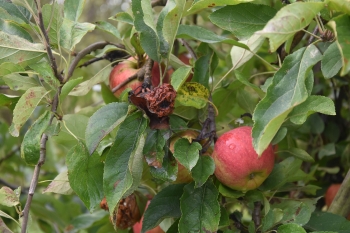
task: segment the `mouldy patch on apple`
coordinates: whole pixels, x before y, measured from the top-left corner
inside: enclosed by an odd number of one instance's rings
[[[244,191],[252,190],[258,188],[269,175],[274,167],[274,158],[275,160],[274,151],[272,145],[269,145],[267,149],[266,149],[259,158],[252,145],[252,135],[251,137],[252,128],[247,126],[242,126],[227,132],[220,136],[215,144],[214,150],[212,156],[215,162],[216,167],[215,170],[215,175],[220,182],[233,189]]]

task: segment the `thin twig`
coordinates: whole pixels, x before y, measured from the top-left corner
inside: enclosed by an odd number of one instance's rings
[[[6,85],[0,85],[0,90],[10,89],[10,87]]]
[[[40,0],[35,0],[35,3],[38,9],[38,11],[39,25],[38,25],[44,36],[44,42],[46,49],[50,62],[51,67],[55,76],[60,83],[63,84],[64,79],[60,72],[58,72],[58,70],[55,58],[53,55],[50,45],[50,40],[48,36],[47,32],[44,25],[41,7],[40,2]]]
[[[317,34],[318,30],[318,26],[317,24],[313,31],[311,35],[310,36],[309,40],[308,41],[308,45],[310,45],[313,41],[315,37],[313,36]]]
[[[76,67],[80,60],[88,54],[95,50],[102,49],[106,46],[112,44],[109,42],[105,41],[101,41],[92,44],[87,47],[79,52],[75,57],[71,64],[69,68],[66,76],[64,80],[64,82],[67,82],[72,75]]]
[[[193,49],[192,48],[188,43],[187,41],[181,38],[179,40],[183,46],[185,46],[187,50],[190,54],[194,60],[197,60],[197,56]]]
[[[11,151],[2,158],[0,160],[0,166],[2,163],[3,162],[11,157],[16,154],[16,151],[17,153],[20,149],[20,146],[17,146],[16,148]]]
[[[112,89],[112,93],[115,93],[116,92],[125,85],[133,80],[137,79],[139,76],[140,74],[141,76],[140,71],[143,69],[140,69],[139,72],[138,72],[135,74],[131,76],[122,82]]]

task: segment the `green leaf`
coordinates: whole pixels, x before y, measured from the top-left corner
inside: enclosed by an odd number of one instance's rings
[[[290,224],[286,224],[278,227],[277,232],[280,233],[292,233],[290,232],[297,233],[305,233],[307,232],[303,229],[304,228],[298,225],[293,223],[288,223]]]
[[[68,169],[68,176],[69,182],[71,187],[83,202],[88,209],[92,212],[97,204],[101,201],[104,196],[103,191],[103,164],[100,159],[100,157],[96,152],[90,156],[87,149],[84,144],[80,141],[78,141],[76,146],[74,147],[67,153],[66,162]]]
[[[50,65],[47,61],[42,61],[44,62],[41,62],[29,65],[30,68],[37,72],[52,89],[55,90],[60,86],[60,84],[56,77],[54,75],[52,69]]]
[[[65,114],[63,117],[64,127],[58,137],[55,137],[55,140],[59,139],[59,143],[62,145],[67,145],[69,150],[70,149],[71,149],[73,145],[77,145],[76,144],[75,140],[85,141],[85,130],[87,126],[89,118],[87,116],[79,114]]]
[[[191,14],[196,12],[202,9],[215,7],[219,6],[230,5],[234,5],[246,2],[254,1],[252,0],[218,0],[214,1],[210,0],[195,0],[197,1],[193,1],[192,6],[187,10],[187,14]]]
[[[198,59],[195,62],[194,68],[194,72],[191,82],[197,82],[207,88],[209,88],[209,71],[211,60],[211,59],[213,52],[211,49],[206,55],[202,56]]]
[[[88,213],[82,214],[72,219],[69,223],[69,229],[72,229],[68,232],[76,233],[77,232],[84,232],[84,229],[86,229],[90,227],[95,223],[98,222],[102,222],[99,220],[102,220],[107,214],[108,213],[103,210],[99,210],[92,213]]]
[[[17,73],[11,73],[13,74],[9,74],[3,77],[2,78],[6,84],[10,87],[11,90],[16,90],[14,91],[21,90],[27,90],[30,88],[34,87],[38,87],[40,84],[35,78],[26,76],[23,76]]]
[[[182,25],[182,23],[179,27],[177,34],[177,38],[183,38],[199,40],[199,41],[207,43],[226,43],[237,46],[242,48],[249,49],[245,44],[240,43],[236,40],[221,36],[220,36],[209,30],[202,27],[197,26],[193,25]]]
[[[180,138],[175,142],[174,147],[174,156],[179,162],[180,163],[190,171],[191,171],[194,166],[196,165],[199,158],[199,152],[202,148],[201,144],[197,143],[199,142],[194,142],[190,143],[187,138]]]
[[[330,98],[323,96],[318,96],[312,95],[314,96],[309,96],[306,100],[306,101],[295,107],[291,113],[288,116],[292,123],[297,124],[303,124],[306,120],[308,116],[316,112],[329,115],[336,115],[335,111],[335,107],[333,102]]]
[[[183,66],[179,68],[172,74],[171,79],[171,84],[174,88],[177,92],[178,90],[186,80],[190,73],[191,73],[192,67],[188,66]]]
[[[318,12],[324,8],[325,3],[321,2],[295,2],[284,7],[280,9],[277,13],[266,25],[262,31],[256,32],[270,39],[270,48],[271,52],[276,51],[279,46],[293,36],[297,32],[305,28],[311,22]]]
[[[201,187],[215,171],[215,164],[213,159],[209,156],[199,156],[199,158],[196,165],[193,168],[191,172],[192,172],[192,176],[195,182],[195,188]]]
[[[254,126],[252,131],[253,141],[253,145],[256,151],[260,156],[265,149],[266,149],[287,116],[293,109],[293,108],[306,100],[309,94],[305,81],[307,77],[314,74],[310,71],[313,65],[317,63],[322,57],[318,49],[313,45],[298,50],[292,54],[286,57],[281,68],[275,73],[272,83],[268,88],[266,95],[257,105],[253,115]]]
[[[6,224],[2,219],[1,217],[0,219],[0,231],[3,233],[13,233],[13,231],[12,231],[8,228]]]
[[[77,22],[82,13],[84,7],[85,1],[86,0],[65,0],[64,3],[64,17],[72,21]]]
[[[85,81],[74,87],[72,91],[68,94],[74,96],[80,96],[85,95],[91,90],[93,86],[106,80],[108,80],[110,72],[114,68],[109,65],[107,65],[98,72],[91,78],[89,80]]]
[[[160,47],[160,52],[163,57],[169,58],[171,52],[173,47],[174,42],[177,32],[182,16],[186,2],[185,0],[170,0],[166,2],[166,6],[162,10],[159,15],[156,30],[157,28],[157,33],[159,37]]]
[[[198,188],[194,188],[194,183],[187,184],[184,188],[184,193],[180,199],[181,209],[182,214],[179,223],[179,232],[213,232],[217,231],[219,223],[220,217],[220,206],[217,199],[219,193],[217,189],[211,180],[208,180],[204,185]]]
[[[84,77],[80,77],[78,78],[69,80],[67,83],[66,82],[62,88],[60,98],[60,102],[62,102],[65,98],[73,89],[74,88],[79,84],[82,82],[83,78]]]
[[[145,157],[146,161],[149,166],[152,166],[158,168],[162,166],[162,164],[163,158],[165,153],[163,148],[164,148],[166,141],[168,138],[168,131],[166,130],[149,130],[146,140],[145,145],[143,149],[143,153]]]
[[[296,174],[302,163],[302,161],[293,157],[288,157],[288,158],[277,164],[276,163],[273,170],[271,173],[261,186],[260,185],[259,189],[264,191],[269,190],[273,190],[277,189],[287,183],[291,177],[295,174]]]
[[[280,153],[286,153],[291,155],[297,158],[307,162],[315,162],[314,158],[309,155],[305,150],[298,148],[290,148],[286,150],[281,150],[277,152]]]
[[[31,35],[22,27],[17,23],[10,20],[2,19],[0,17],[0,30],[11,35],[16,35],[30,42],[33,42]]]
[[[181,118],[175,115],[170,115],[170,127],[171,131],[175,132],[175,133],[186,130],[188,127],[187,128],[187,123]]]
[[[65,195],[70,195],[74,192],[73,191],[70,185],[68,177],[68,172],[66,171],[59,173],[49,185],[44,189],[42,193],[55,193]]]
[[[144,214],[142,225],[142,233],[152,229],[158,225],[159,225],[162,220],[166,218],[178,218],[181,216],[180,203],[180,199],[183,193],[184,184],[174,184],[168,186],[163,189],[151,200],[150,204],[146,210]]]
[[[19,190],[12,190],[11,188],[4,186],[0,189],[0,204],[5,206],[12,207],[18,205],[20,205],[19,199],[19,195],[14,192]],[[180,195],[179,198],[181,197]],[[179,210],[180,212],[180,207]]]
[[[349,231],[350,227],[350,221],[341,216],[327,212],[322,212],[318,211],[312,213],[310,220],[304,227],[309,230],[316,231],[333,231],[339,233],[346,233]]]
[[[253,89],[259,96],[259,97],[263,98],[265,95],[265,93],[256,85],[250,82],[249,81],[249,77],[245,75],[241,72],[237,70],[234,71],[237,80],[243,84]],[[239,88],[238,91],[240,90]]]
[[[119,39],[121,39],[121,36],[118,30],[115,26],[108,22],[104,21],[99,21],[95,22],[95,23],[98,29],[102,30],[109,33]]]
[[[21,6],[17,6],[11,2],[10,2],[6,0],[0,0],[0,4],[1,8],[5,9],[8,13],[9,14],[12,16],[19,18],[25,22],[28,23],[31,18],[31,13],[25,8]]]
[[[173,182],[177,179],[178,169],[178,164],[175,159],[170,156],[165,155],[163,159],[162,166],[159,168],[157,168],[153,166],[150,167],[150,172],[153,177],[160,180],[164,181]]]
[[[3,76],[5,76],[9,74],[19,72],[23,72],[25,71],[23,67],[17,64],[9,62],[5,62],[1,64],[0,65],[0,77]]]
[[[219,185],[219,193],[226,197],[233,198],[238,199],[236,198],[242,197],[246,194],[242,192],[237,190],[234,190],[226,186],[221,183]]]
[[[327,7],[331,10],[333,10],[341,12],[348,14],[350,14],[350,3],[349,1],[339,0],[328,0],[327,3]]]
[[[348,15],[341,15],[337,17],[332,19],[328,24],[333,30],[337,38],[336,42],[341,53],[342,59],[342,64],[343,66],[340,74],[343,76],[347,74],[350,70],[350,49],[348,45],[348,40],[350,36],[350,23],[349,25],[350,16]]]
[[[255,34],[246,40],[242,41],[239,42],[246,45],[249,49],[248,50],[237,46],[233,46],[230,53],[233,67],[235,67],[235,69],[237,69],[243,65],[253,57],[255,53],[259,50],[265,40],[265,38],[260,35],[256,34]]]
[[[237,91],[237,94],[236,99],[239,106],[248,113],[253,113],[254,111],[254,109],[257,103],[257,98],[253,98],[255,97],[251,95],[253,94],[243,89],[241,89]]]
[[[262,220],[262,226],[261,228],[262,232],[265,232],[270,229],[274,226],[279,222],[282,220],[283,216],[283,210],[281,209],[275,208],[271,210],[267,213],[268,214],[264,216]]]
[[[24,136],[23,140],[21,144],[21,156],[25,161],[27,164],[31,165],[35,165],[37,164],[40,157],[40,149],[41,145],[40,144],[42,135],[49,125],[51,115],[49,111],[45,111],[32,125],[28,130]]]
[[[245,3],[232,6],[226,6],[212,13],[209,17],[212,23],[225,30],[232,32],[237,38],[241,40],[245,40],[249,38],[257,31],[263,29],[266,24],[269,20],[275,16],[276,10],[270,6],[250,3]]]
[[[120,12],[118,13],[114,16],[109,18],[109,19],[114,20],[121,22],[128,23],[126,24],[134,25],[134,20],[133,18],[129,13],[125,12]]]
[[[20,128],[21,128],[31,115],[36,107],[40,102],[48,93],[43,87],[33,87],[29,89],[21,96],[21,97],[16,105],[15,110],[14,108],[13,115],[14,115],[12,123],[9,130],[11,135],[15,137],[18,137]]]
[[[177,93],[176,100],[181,104],[185,106],[191,106],[200,109],[205,107],[208,101],[209,95],[209,90],[202,85],[198,83],[192,82],[185,82],[180,88]]]
[[[111,216],[118,203],[122,198],[124,196],[130,195],[138,186],[142,176],[143,166],[143,156],[142,152],[145,141],[145,131],[147,123],[141,112],[135,112],[135,113],[127,117],[121,124],[117,133],[115,141],[106,157],[103,178],[103,188],[105,196],[106,196]]]
[[[49,27],[48,34],[50,40],[50,44],[55,46],[56,48],[58,44],[60,39],[60,29],[61,27],[63,22],[63,18],[62,5],[56,4],[48,5],[50,4],[45,4],[42,8],[43,19],[45,27],[45,29]]]
[[[21,65],[23,67],[38,61],[46,55],[45,47],[41,44],[32,43],[22,38],[15,35],[10,35],[4,32],[0,31],[0,53],[1,55],[0,60],[0,64],[6,62],[10,62]]]
[[[7,95],[5,94],[0,93],[0,106],[5,106],[9,107],[12,111],[13,110],[15,106],[20,98],[21,97]]]
[[[141,1],[132,1],[131,6],[132,6],[132,10],[134,17],[134,24],[135,28],[140,34],[140,39],[142,47],[147,54],[150,58],[156,61],[160,61],[159,52],[159,39],[156,31],[151,4],[150,0],[145,0]]]
[[[341,68],[342,66],[342,59],[341,52],[338,47],[336,43],[332,43],[327,49],[324,54],[321,62],[321,66],[322,74],[323,74],[325,78],[331,78],[337,74]]]
[[[102,107],[93,114],[89,119],[87,127],[85,133],[85,138],[87,147],[90,154],[92,154],[96,149],[101,140],[107,135],[114,129],[120,125],[124,120],[127,114],[128,108],[128,103],[119,103],[117,102],[106,105]]]
[[[66,18],[64,18],[62,25],[60,29],[60,45],[70,51],[74,49],[75,45],[79,43],[84,36],[89,32],[93,31],[95,29],[95,25],[90,23],[80,23],[72,21]]]

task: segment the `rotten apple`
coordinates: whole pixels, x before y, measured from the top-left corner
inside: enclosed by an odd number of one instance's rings
[[[220,136],[215,144],[213,153],[212,154],[216,166],[215,171],[215,175],[220,182],[229,187],[236,190],[244,191],[252,190],[258,188],[269,175],[274,167],[274,161],[275,157],[272,145],[269,145],[267,149],[263,152],[260,158],[255,151],[252,144],[252,135],[251,137],[252,128],[247,126],[242,126],[229,131]]]

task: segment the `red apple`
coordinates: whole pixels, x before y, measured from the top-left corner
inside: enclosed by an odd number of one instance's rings
[[[227,132],[220,136],[215,144],[212,156],[215,162],[216,167],[215,171],[215,175],[220,182],[233,189],[244,191],[252,190],[258,188],[269,175],[274,167],[274,161],[275,157],[272,145],[269,145],[267,149],[266,149],[259,158],[252,145],[252,135],[251,137],[252,128],[247,126],[242,127],[239,127]]]
[[[142,226],[143,216],[140,221],[133,225],[133,232],[136,233],[140,233],[142,229]],[[161,226],[158,226],[146,232],[147,233],[164,233],[164,231],[159,227]],[[148,206],[150,202],[150,201],[148,201],[146,206],[146,210]]]
[[[332,184],[327,190],[325,194],[325,202],[327,207],[329,207],[331,204],[337,193],[340,188],[341,184]]]
[[[109,78],[109,82],[110,88],[112,91],[112,89],[138,72],[139,70],[138,64],[134,57],[131,57],[126,60],[116,65],[111,72]],[[136,79],[129,82],[122,87],[113,94],[117,97],[119,97],[124,90],[129,87],[133,90],[142,85],[142,84],[143,83]],[[159,85],[160,81],[160,75],[159,64],[155,61],[152,70],[152,84],[154,87]],[[169,82],[169,77],[167,74],[164,79],[164,82]]]

